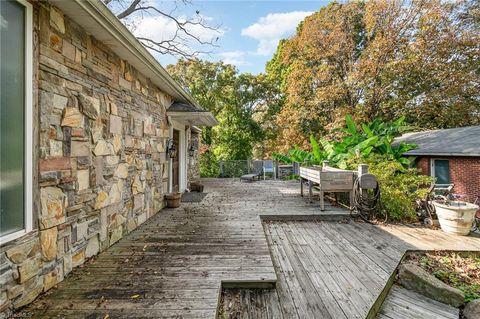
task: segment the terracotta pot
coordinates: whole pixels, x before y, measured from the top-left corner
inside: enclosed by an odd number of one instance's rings
[[[469,203],[460,201],[448,201],[446,202],[434,201],[433,204],[435,208],[440,224],[442,230],[448,233],[456,234],[461,235],[467,235],[469,234],[474,221],[474,217],[476,212],[479,208],[479,206],[474,204]]]
[[[182,195],[181,193],[170,193],[165,195],[165,198],[167,202],[167,207],[171,208],[175,208],[179,207],[181,203],[181,199]]]

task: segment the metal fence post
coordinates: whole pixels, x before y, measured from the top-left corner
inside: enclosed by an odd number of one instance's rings
[[[219,165],[220,165],[219,170],[220,176],[223,176],[223,160],[220,160]]]

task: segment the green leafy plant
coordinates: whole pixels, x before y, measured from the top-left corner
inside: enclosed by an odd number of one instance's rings
[[[423,198],[428,190],[428,186],[432,183],[432,177],[419,174],[415,168],[406,168],[398,161],[386,155],[371,155],[371,156],[347,162],[350,169],[355,169],[359,163],[368,164],[370,173],[374,175],[379,183],[381,191],[381,200],[389,219],[393,221],[397,220],[410,221],[416,220],[416,205],[415,200],[419,198]]]
[[[314,136],[310,136],[311,151],[300,150],[297,146],[291,150],[286,154],[273,153],[273,158],[281,162],[290,163],[296,162],[310,164],[318,164],[327,159],[331,165],[344,169],[347,168],[347,161],[357,157],[357,153],[362,157],[367,157],[371,154],[376,154],[385,155],[399,162],[406,167],[411,163],[412,159],[402,156],[405,152],[416,147],[414,144],[399,143],[393,146],[394,138],[411,129],[405,122],[405,118],[402,117],[392,122],[385,122],[378,119],[368,123],[356,124],[350,114],[345,117],[346,128],[335,130],[341,138],[338,140],[328,140],[322,137],[317,141]]]
[[[416,169],[409,167],[414,157],[404,157],[403,154],[416,146],[412,144],[394,143],[394,138],[411,129],[405,122],[404,116],[392,122],[385,122],[379,119],[366,123],[357,124],[349,114],[345,118],[345,127],[336,131],[339,136],[338,140],[328,140],[322,137],[318,141],[310,135],[310,151],[301,150],[297,147],[293,148],[286,154],[274,154],[274,159],[281,162],[290,163],[295,162],[306,165],[319,164],[328,159],[330,165],[343,169],[356,169],[358,164],[364,163],[369,165],[369,171],[375,175],[380,184],[382,193],[382,202],[390,220],[414,220],[416,216],[416,207],[415,200],[424,196],[428,186],[432,181],[431,177],[419,175]]]

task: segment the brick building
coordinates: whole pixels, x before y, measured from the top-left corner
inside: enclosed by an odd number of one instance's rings
[[[423,174],[435,177],[437,184],[454,184],[453,193],[461,195],[463,200],[471,202],[475,201],[480,195],[480,126],[467,127],[427,131],[406,134],[401,137],[396,139],[396,142],[403,142],[417,144],[416,148],[409,151],[404,154],[406,156],[416,156],[416,165]]]
[[[47,291],[89,258],[106,249],[158,212],[164,207],[164,194],[173,191],[184,191],[191,180],[199,177],[197,155],[199,126],[212,126],[217,122],[211,113],[203,111],[190,95],[179,86],[154,58],[100,1],[86,0],[52,1],[0,0],[1,79],[0,222],[0,318],[35,299],[43,291]],[[178,110],[178,104],[189,106]]]

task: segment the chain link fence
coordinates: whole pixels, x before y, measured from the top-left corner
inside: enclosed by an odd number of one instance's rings
[[[239,177],[246,174],[250,174],[253,170],[252,160],[229,160],[225,161],[221,160],[219,163],[219,177]]]
[[[240,177],[243,175],[254,173],[263,174],[262,166],[263,168],[262,160],[221,160],[219,163],[219,177]],[[292,165],[281,165],[274,161],[273,164],[275,168],[274,173],[270,172],[265,175],[278,179],[285,179],[291,176],[299,174],[299,164],[295,163]]]

